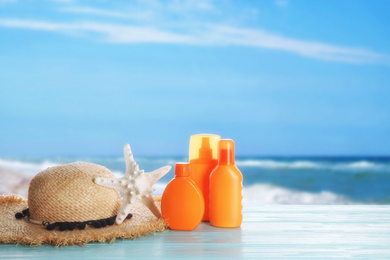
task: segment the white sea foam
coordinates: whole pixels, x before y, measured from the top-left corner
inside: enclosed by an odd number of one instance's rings
[[[137,163],[141,166],[144,164],[155,163],[153,164],[170,165],[175,165],[175,163],[180,162],[184,162],[189,160],[185,158],[172,159],[170,158],[148,158],[142,157],[140,158],[136,158]]]
[[[314,168],[318,168],[322,167],[322,165],[318,163],[307,161],[300,161],[286,162],[271,160],[237,160],[236,163],[237,166],[249,166],[264,168],[309,168],[307,169]]]
[[[348,163],[350,164],[341,165],[344,166],[346,168],[358,169],[377,168],[381,166],[381,165],[366,161],[357,161],[359,162]]]
[[[59,164],[46,160],[40,163],[24,162],[19,161],[15,160],[10,160],[0,159],[0,167],[11,170],[23,173],[30,174],[34,175],[41,171],[46,169],[49,167],[57,166]]]
[[[154,184],[153,187],[154,190],[153,195],[161,196],[163,193],[167,185],[167,183],[158,182]]]
[[[269,204],[303,204],[307,205],[322,204],[353,204],[353,202],[345,197],[331,192],[324,191],[317,193],[298,191],[272,185],[266,184],[256,184],[248,187],[244,187],[242,194],[243,194],[243,204],[260,204],[264,205]],[[158,182],[153,186],[155,190],[153,195],[162,195],[167,184]]]
[[[347,163],[339,162],[313,161],[305,161],[301,160],[295,161],[283,161],[271,160],[255,159],[250,160],[236,160],[236,164],[237,166],[261,168],[266,169],[293,169],[332,170],[371,170],[375,171],[377,170],[390,171],[390,165],[373,162],[366,161],[362,161],[346,162]]]
[[[323,191],[317,193],[298,191],[267,184],[256,184],[249,187],[243,188],[243,203],[246,204],[352,204],[353,202],[342,196],[331,192]]]

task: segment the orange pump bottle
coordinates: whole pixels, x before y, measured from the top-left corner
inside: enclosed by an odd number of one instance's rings
[[[170,229],[179,230],[192,230],[196,228],[201,221],[205,208],[203,196],[199,188],[193,180],[189,178],[189,163],[176,163],[175,168],[175,178],[173,178],[167,186],[162,196],[161,205],[162,216],[168,225]]]
[[[212,172],[210,176],[210,224],[219,227],[239,227],[242,222],[242,185],[243,177],[241,173],[235,165],[234,156],[234,144],[233,140],[227,139],[222,139],[219,143],[218,165]]]
[[[190,176],[196,183],[199,187],[203,195],[204,199],[205,209],[202,221],[209,221],[209,183],[211,171],[215,168],[218,162],[218,143],[221,138],[217,135],[207,134],[200,134],[198,135],[192,135],[190,139],[189,161],[190,163]]]

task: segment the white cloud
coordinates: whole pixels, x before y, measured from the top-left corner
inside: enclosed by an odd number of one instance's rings
[[[29,20],[11,19],[0,19],[0,26],[8,28],[13,28],[32,29],[43,30],[47,30],[51,31],[60,29],[60,27],[58,24],[45,22],[33,21]]]
[[[0,5],[3,5],[15,3],[19,0],[0,0]]]
[[[288,6],[289,4],[288,0],[275,0],[274,3],[279,7],[284,8]]]
[[[60,3],[73,3],[73,0],[51,0],[49,1]]]
[[[179,17],[187,17],[195,13],[211,13],[216,10],[212,0],[170,0],[163,3],[161,1],[151,0],[139,0],[135,3],[129,4],[130,3],[118,5],[115,10],[109,10],[105,8],[98,7],[73,5],[61,6],[58,10],[62,12],[66,12],[76,14],[82,14],[116,18],[130,19],[134,20],[155,21],[156,18],[166,18],[167,14],[173,14]],[[54,1],[70,1],[68,0],[51,0]]]
[[[301,40],[275,34],[263,30],[255,29],[238,28],[225,26],[206,25],[199,31],[190,31],[186,34],[151,27],[122,25],[107,23],[87,22],[89,21],[70,23],[60,23],[46,22],[31,20],[5,19],[0,19],[0,27],[50,31],[65,33],[81,33],[87,36],[94,37],[88,33],[99,33],[105,41],[113,43],[164,43],[194,45],[229,46],[229,45],[242,46],[247,46],[264,49],[277,50],[294,53],[299,55],[316,59],[342,62],[353,63],[379,63],[383,62],[388,58],[379,53],[365,49],[359,48],[344,47],[335,45],[318,42]]]
[[[173,0],[167,3],[168,10],[169,9],[175,11],[183,11],[204,10],[208,11],[214,9],[213,1],[209,0]]]
[[[130,13],[132,12],[118,11],[114,11],[98,8],[87,6],[66,6],[68,7],[63,7],[59,9],[60,11],[72,13],[83,14],[87,14],[101,16],[117,18],[129,19],[140,20],[144,20],[150,18],[151,14],[151,13],[147,11],[145,12],[136,12]]]
[[[224,44],[249,46],[286,51],[295,53],[304,56],[318,59],[354,63],[371,63],[380,61],[384,57],[380,54],[369,50],[358,48],[343,47],[329,44],[311,41],[306,41],[273,34],[262,30],[245,29],[219,26],[215,26],[212,30],[212,36],[208,39],[215,44]]]
[[[88,22],[66,23],[60,23],[46,22],[31,20],[5,19],[0,19],[0,26],[10,28],[14,28],[36,30],[51,31],[65,33],[77,33],[82,32],[87,33],[91,32],[96,33],[101,33],[107,42],[124,43],[148,42],[159,43],[184,43],[188,44],[193,41],[190,37],[160,30],[148,27],[127,26],[111,24]]]
[[[98,32],[102,33],[105,37],[106,41],[117,43],[139,43],[143,42],[156,43],[169,43],[186,44],[190,44],[194,42],[193,37],[165,31],[153,28],[148,27],[126,26],[110,24],[93,23],[88,22],[80,24],[75,27],[80,30]]]

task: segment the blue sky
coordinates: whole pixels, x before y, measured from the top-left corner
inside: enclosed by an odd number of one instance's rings
[[[237,155],[390,155],[390,60],[389,7],[386,1],[363,1],[351,0],[311,1],[286,0],[266,1],[219,1],[195,0],[93,1],[72,0],[42,1],[0,0],[0,156],[97,155],[120,155],[124,144],[130,143],[135,153],[142,155],[187,155],[190,134],[213,133],[235,140]]]

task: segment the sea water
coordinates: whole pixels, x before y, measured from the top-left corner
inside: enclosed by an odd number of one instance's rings
[[[243,204],[249,204],[373,204],[390,204],[390,157],[253,157],[237,157],[236,164],[244,176]],[[78,161],[96,163],[107,167],[118,177],[125,174],[125,165],[123,157],[57,157],[55,158],[0,158],[0,168],[16,171],[29,178],[48,167]],[[175,162],[188,161],[186,157],[134,157],[142,170],[150,171],[166,165],[174,166]],[[174,174],[172,170],[154,185],[156,195],[161,195],[165,187]]]

